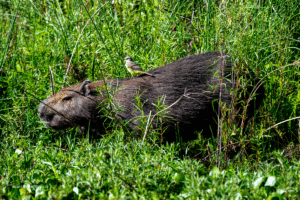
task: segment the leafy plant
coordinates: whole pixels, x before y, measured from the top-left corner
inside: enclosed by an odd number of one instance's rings
[[[4,199],[19,198],[124,199],[189,199],[204,198],[225,199],[229,198],[268,199],[299,198],[299,68],[300,28],[299,2],[278,0],[260,1],[243,1],[239,0],[219,1],[212,0],[196,1],[142,1],[138,0],[132,1],[63,0],[27,1],[8,0],[0,2],[0,168],[0,197]],[[159,124],[166,119],[169,105],[164,105],[164,100],[161,96],[155,105],[157,114],[150,124],[153,114],[144,113],[140,119],[142,132],[150,133],[145,140],[131,138],[127,133],[124,122],[118,121],[114,114],[123,111],[111,102],[114,92],[107,83],[101,92],[108,94],[106,103],[110,110],[103,110],[103,114],[113,120],[109,125],[113,129],[100,139],[80,136],[77,129],[54,131],[45,127],[36,114],[39,102],[51,94],[49,65],[52,70],[55,83],[55,91],[86,79],[95,80],[121,79],[128,76],[122,60],[127,55],[133,56],[140,67],[147,71],[187,56],[208,51],[220,51],[230,55],[234,71],[237,76],[236,86],[241,92],[236,93],[235,103],[240,103],[242,111],[247,107],[247,100],[243,97],[252,92],[244,90],[249,82],[246,77],[248,72],[253,72],[263,81],[254,83],[263,86],[265,90],[263,105],[255,108],[253,118],[243,125],[228,114],[233,108],[218,102],[220,112],[219,123],[221,137],[204,138],[200,130],[198,140],[182,143],[160,143],[164,131]],[[137,110],[142,111],[142,104],[137,94]],[[158,143],[151,140],[152,133],[158,136]]]

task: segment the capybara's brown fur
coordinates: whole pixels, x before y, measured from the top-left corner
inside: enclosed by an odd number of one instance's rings
[[[220,98],[220,86],[222,101],[229,105],[233,99],[229,92],[234,86],[234,82],[231,75],[232,72],[231,65],[227,60],[225,56],[221,56],[219,52],[212,52],[190,56],[150,71],[155,77],[144,75],[131,79],[124,79],[120,80],[112,79],[106,81],[110,91],[115,90],[114,94],[112,94],[113,101],[122,111],[116,112],[116,117],[128,121],[128,126],[132,131],[141,124],[138,118],[141,114],[134,104],[137,104],[136,96],[140,95],[141,102],[143,102],[143,109],[144,115],[153,115],[157,112],[156,107],[152,104],[157,104],[159,98],[165,98],[164,102],[167,107],[177,101],[181,96],[185,94],[178,102],[169,108],[167,115],[174,120],[166,120],[166,124],[168,128],[164,136],[167,140],[171,141],[175,140],[175,124],[183,140],[190,140],[196,137],[195,131],[199,131],[203,130],[202,134],[207,135],[211,135],[211,130],[216,131],[216,107],[213,109],[214,102]],[[38,112],[41,119],[47,122],[46,125],[55,129],[61,129],[78,126],[82,128],[100,132],[104,132],[104,121],[108,119],[102,116],[102,109],[109,109],[105,99],[104,81],[99,81],[92,83],[85,81],[83,83],[65,88],[60,91],[56,94],[45,99],[39,106]],[[99,94],[99,90],[103,91],[104,96]]]

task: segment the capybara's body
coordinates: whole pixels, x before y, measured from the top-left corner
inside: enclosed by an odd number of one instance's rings
[[[140,125],[140,120],[138,117],[143,115],[137,107],[136,95],[138,95],[143,105],[144,116],[149,115],[150,111],[152,116],[158,112],[154,104],[158,104],[158,98],[164,98],[165,107],[170,106],[167,116],[171,118],[165,118],[164,126],[169,126],[164,136],[169,141],[175,140],[175,129],[178,130],[183,140],[190,140],[196,137],[195,131],[203,131],[202,135],[212,135],[211,131],[216,131],[217,106],[213,110],[213,105],[216,105],[221,95],[222,101],[229,106],[232,100],[232,96],[229,91],[234,87],[234,82],[231,75],[232,71],[230,63],[226,61],[226,57],[217,52],[213,52],[190,56],[150,71],[155,77],[145,75],[131,79],[124,79],[120,80],[112,79],[106,81],[109,91],[114,91],[111,97],[118,110],[112,109],[117,118],[121,118],[128,122],[127,125],[131,130],[136,130],[136,127]],[[89,130],[102,132],[104,131],[103,124],[106,119],[102,114],[104,109],[111,109],[106,98],[106,90],[102,81],[91,83],[85,80],[85,82],[63,89],[56,94],[49,97],[40,104],[38,112],[41,119],[47,122],[46,125],[55,129],[61,129],[78,126]],[[181,98],[177,103],[174,102]],[[103,95],[100,95],[100,90]]]

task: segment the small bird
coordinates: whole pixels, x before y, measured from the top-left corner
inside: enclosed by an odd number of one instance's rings
[[[142,68],[137,65],[130,56],[128,56],[123,59],[126,61],[126,67],[128,71],[129,71],[132,76],[137,75],[146,74],[150,76],[154,76],[153,77],[155,76],[142,70]]]
[[[293,63],[293,65],[298,66],[300,66],[300,60],[296,61]]]

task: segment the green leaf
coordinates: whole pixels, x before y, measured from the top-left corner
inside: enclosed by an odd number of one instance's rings
[[[53,164],[49,162],[42,161],[42,163],[50,166],[53,166]]]
[[[29,193],[28,192],[26,188],[21,188],[19,189],[20,195],[25,196]]]
[[[284,194],[286,191],[287,190],[281,189],[277,189],[276,193],[280,195]]]
[[[181,182],[182,177],[179,173],[175,173],[174,178],[175,183],[178,184]]]
[[[20,64],[17,64],[16,67],[17,72],[22,72],[22,68],[21,68]]]
[[[220,169],[219,171],[218,167],[214,166],[210,172],[209,175],[213,177],[217,177],[220,173]]]
[[[39,186],[39,188],[38,186],[35,192],[35,197],[39,196],[44,194],[44,190],[43,186]]]
[[[264,177],[260,177],[256,179],[253,183],[254,189],[259,188],[257,187],[261,187],[260,186],[264,180],[266,178]]]
[[[238,192],[236,195],[236,196],[235,200],[237,200],[242,199],[242,195]]]
[[[31,187],[30,184],[24,184],[23,187],[26,188],[29,193],[33,192],[31,191]]]
[[[22,153],[22,150],[18,149],[16,149],[15,153],[19,155]]]
[[[76,187],[74,187],[73,190],[73,192],[77,194],[78,196],[79,194],[79,189]]]
[[[268,176],[267,182],[266,180],[265,186],[268,186],[273,187],[276,183],[276,178],[274,176],[270,176],[269,178]]]

